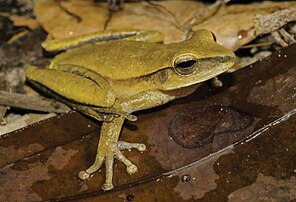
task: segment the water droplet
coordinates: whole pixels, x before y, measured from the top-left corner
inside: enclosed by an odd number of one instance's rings
[[[126,196],[126,200],[129,201],[133,201],[134,199],[134,195],[129,194],[129,195]]]
[[[182,182],[185,183],[189,182],[191,180],[191,176],[187,174],[186,174],[182,176]]]

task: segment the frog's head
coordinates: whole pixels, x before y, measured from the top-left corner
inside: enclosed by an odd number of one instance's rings
[[[191,38],[183,42],[176,44],[170,44],[174,50],[177,50],[171,58],[171,67],[166,68],[161,70],[157,73],[159,85],[162,90],[171,90],[196,84],[204,81],[214,77],[226,71],[232,67],[235,61],[235,57],[234,53],[230,50],[216,43],[214,34],[207,30],[199,30],[193,33]]]

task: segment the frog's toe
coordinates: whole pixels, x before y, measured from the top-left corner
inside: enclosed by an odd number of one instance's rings
[[[107,191],[113,189],[114,187],[112,183],[111,184],[109,183],[104,183],[101,188],[103,191]]]
[[[105,163],[106,169],[106,177],[104,185],[102,186],[102,190],[106,191],[109,190],[113,189],[112,179],[113,177],[113,168],[114,160],[115,158],[125,164],[127,173],[132,174],[136,173],[138,170],[137,166],[135,165],[122,154],[121,150],[126,149],[131,150],[129,149],[135,148],[140,151],[142,151],[146,150],[146,146],[144,144],[134,143],[129,143],[121,141],[114,143],[105,144],[105,146],[108,145],[107,147],[99,148],[98,151],[95,161],[89,168],[85,170],[80,172],[78,176],[79,176],[80,179],[85,180],[89,179],[93,173],[100,169],[103,163]]]
[[[81,180],[88,180],[90,178],[90,174],[86,171],[81,171],[81,173],[80,171],[78,175]]]
[[[126,168],[128,173],[131,174],[133,174],[137,172],[138,170],[136,165],[135,165],[124,156],[121,151],[118,150],[115,154],[115,157],[120,161],[125,164],[127,168]]]
[[[97,155],[96,159],[95,160],[95,161],[92,166],[90,166],[87,170],[81,171],[79,172],[78,177],[82,180],[87,180],[91,177],[91,173],[92,174],[98,170],[102,165],[105,159],[104,158],[102,155]]]
[[[130,175],[136,173],[138,170],[137,166],[133,164],[128,166],[127,167],[127,171]]]
[[[122,141],[118,141],[118,143],[117,144],[119,149],[122,150],[126,149],[128,150],[132,150],[130,149],[134,148],[140,151],[144,151],[146,150],[146,146],[145,144],[135,143],[130,143]]]
[[[212,87],[215,88],[221,88],[223,86],[223,82],[217,77],[215,77],[211,79],[210,82]]]

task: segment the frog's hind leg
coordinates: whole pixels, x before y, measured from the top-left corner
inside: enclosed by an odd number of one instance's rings
[[[86,34],[78,36],[61,39],[53,39],[49,37],[42,43],[42,47],[46,50],[51,52],[67,50],[82,46],[83,45],[97,43],[103,43],[107,41],[118,40],[143,41],[157,43],[163,43],[163,36],[160,32],[154,31],[130,29],[122,29],[120,30],[107,30],[100,32]]]
[[[113,188],[112,180],[113,178],[113,170],[114,158],[115,158],[122,162],[126,165],[128,174],[132,174],[137,172],[137,166],[135,165],[124,156],[120,150],[125,149],[137,148],[139,151],[143,151],[147,148],[144,144],[132,143],[128,143],[120,141],[118,142],[119,135],[125,118],[121,117],[116,117],[110,122],[104,122],[102,126],[99,143],[96,156],[95,161],[89,168],[79,173],[79,179],[86,180],[90,178],[90,175],[100,169],[103,163],[105,163],[106,169],[106,179],[104,184],[102,187],[103,190],[109,190]]]

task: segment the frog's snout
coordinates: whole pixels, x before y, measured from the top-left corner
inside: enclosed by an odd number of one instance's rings
[[[231,67],[237,62],[237,58],[235,54],[233,52],[231,56],[226,56],[225,61],[225,62],[229,64],[230,68]]]
[[[217,61],[219,65],[222,71],[222,72],[226,71],[232,67],[236,62],[237,59],[235,55],[233,53],[232,55],[226,56],[224,56],[216,58],[216,63]]]

